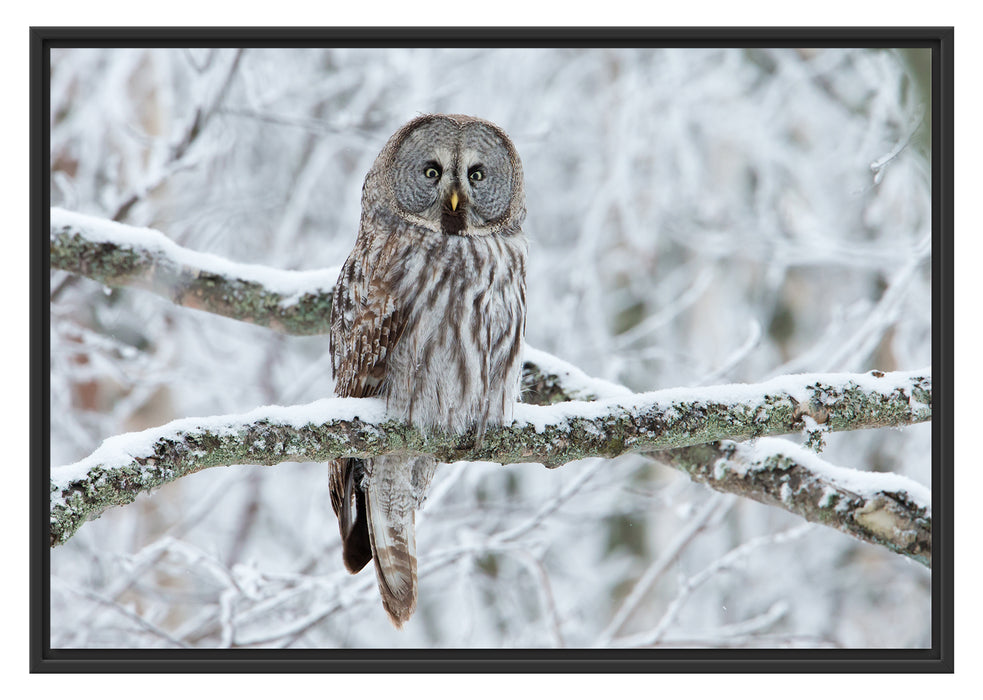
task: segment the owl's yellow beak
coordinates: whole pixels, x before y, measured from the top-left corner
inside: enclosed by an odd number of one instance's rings
[[[459,201],[459,197],[456,191],[452,191],[450,198],[450,203],[452,211],[456,211]]]

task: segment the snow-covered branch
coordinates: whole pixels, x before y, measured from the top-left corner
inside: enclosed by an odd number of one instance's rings
[[[198,309],[295,335],[319,335],[329,332],[331,299],[339,268],[310,271],[284,271],[260,265],[235,263],[219,256],[193,251],[178,245],[159,231],[131,226],[52,207],[50,217],[50,267],[87,277],[111,287],[133,287],[149,291],[182,306]]]
[[[310,461],[402,451],[435,453],[443,461],[539,462],[551,467],[586,457],[613,457],[629,452],[655,452],[659,459],[718,490],[738,494],[794,512],[808,520],[826,524],[931,565],[931,499],[918,485],[895,476],[841,470],[790,443],[759,441],[753,446],[714,442],[805,431],[811,443],[821,446],[824,432],[916,423],[931,418],[931,378],[928,372],[857,375],[801,375],[781,378],[761,385],[716,387],[633,394],[626,388],[594,378],[546,353],[526,348],[523,401],[538,406],[519,406],[514,425],[489,433],[479,447],[468,437],[424,436],[406,426],[386,422],[381,406],[372,400],[333,399],[293,408],[266,407],[245,415],[176,421],[157,429],[111,438],[88,459],[52,472],[51,544],[63,543],[88,519],[172,480],[210,466]],[[181,247],[161,233],[52,208],[51,215],[51,265],[112,286],[130,286],[148,290],[179,304],[301,336],[326,333],[336,269],[296,272],[238,263]]]
[[[85,520],[96,517],[109,506],[130,503],[138,494],[207,467],[241,464],[274,465],[284,462],[325,461],[340,457],[361,457],[398,452],[435,454],[440,461],[488,461],[506,464],[533,462],[553,467],[588,457],[612,458],[627,453],[686,447],[727,439],[736,440],[807,431],[816,433],[902,425],[931,420],[931,375],[926,371],[868,374],[789,375],[754,385],[727,385],[694,389],[673,389],[593,401],[569,401],[547,406],[517,405],[512,425],[489,431],[478,446],[471,436],[424,435],[408,425],[387,421],[383,402],[372,399],[327,399],[303,406],[260,408],[242,415],[181,419],[155,429],[110,438],[89,457],[77,463],[52,470],[50,544],[65,542]]]
[[[880,545],[930,567],[932,556],[932,527],[931,492],[923,485],[897,474],[859,471],[832,465],[819,458],[814,452],[789,441],[776,438],[763,438],[744,444],[724,441],[665,451],[652,456],[686,473],[693,479],[719,491],[739,495],[792,512],[811,522],[820,523],[847,533],[861,540]]]
[[[260,265],[236,263],[221,257],[184,248],[159,231],[126,225],[53,207],[50,213],[50,263],[52,268],[84,276],[111,287],[132,287],[152,292],[179,305],[213,313],[292,335],[320,335],[329,333],[331,300],[340,267],[309,271],[287,271]],[[588,376],[577,368],[551,355],[526,347],[523,378],[525,402],[541,405],[574,399],[586,400],[631,393],[626,388]]]

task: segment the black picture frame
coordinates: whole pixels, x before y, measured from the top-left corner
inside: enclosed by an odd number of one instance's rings
[[[623,27],[597,28],[287,28],[37,27],[30,29],[30,189],[31,378],[30,539],[30,668],[32,672],[411,672],[562,672],[566,673],[657,672],[743,673],[750,672],[953,672],[953,448],[952,397],[953,375],[953,34],[952,27],[901,27],[651,28]],[[931,648],[922,650],[556,650],[338,650],[311,651],[243,650],[58,650],[49,646],[49,538],[47,525],[49,458],[49,285],[49,158],[49,58],[51,49],[66,47],[204,47],[370,46],[655,47],[920,47],[932,50],[932,231],[933,315],[932,370],[934,376],[932,494],[934,517]]]

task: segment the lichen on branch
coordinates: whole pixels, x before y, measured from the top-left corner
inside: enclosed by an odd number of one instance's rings
[[[666,451],[653,456],[718,491],[735,494],[789,511],[807,520],[828,526],[867,542],[883,546],[931,568],[932,552],[932,528],[931,495],[927,488],[907,478],[891,473],[863,472],[828,464],[807,448],[782,439],[764,438],[752,443],[718,442]]]
[[[243,415],[179,420],[153,430],[111,438],[82,462],[52,470],[50,536],[52,546],[67,541],[85,521],[175,479],[209,467],[242,464],[273,465],[289,461],[326,461],[334,458],[404,452],[431,453],[442,461],[477,460],[503,463],[539,462],[551,468],[587,457],[614,457],[631,452],[652,455],[711,487],[777,506],[931,565],[931,512],[927,496],[911,496],[917,488],[855,492],[844,486],[845,476],[788,442],[772,453],[730,441],[799,432],[820,449],[827,432],[905,425],[931,420],[931,372],[801,375],[782,377],[761,384],[679,389],[640,394],[591,376],[547,353],[525,347],[522,396],[513,425],[488,431],[478,446],[470,436],[423,435],[411,427],[388,420],[379,402],[369,399],[332,399],[292,408],[268,407]],[[109,286],[145,289],[178,304],[295,335],[315,335],[328,333],[332,292],[338,269],[295,272],[239,263],[180,247],[161,233],[52,208],[50,267],[88,277]]]
[[[208,312],[266,327],[279,332],[295,335],[317,335],[329,332],[331,299],[339,268],[310,271],[283,271],[257,265],[233,263],[218,256],[192,251],[176,244],[158,231],[130,226],[55,208],[50,213],[50,267],[84,276],[111,287],[132,287],[152,292],[178,305]]]
[[[86,519],[100,515],[107,507],[132,501],[137,494],[211,466],[243,464],[273,465],[284,462],[315,461],[396,453],[428,453],[443,461],[488,461],[506,464],[536,462],[552,468],[586,457],[612,458],[627,453],[686,447],[724,439],[737,440],[802,431],[806,415],[821,416],[832,431],[912,424],[931,419],[931,377],[925,374],[896,372],[874,377],[867,375],[794,375],[759,384],[666,390],[590,402],[572,401],[547,406],[515,405],[516,420],[509,426],[489,430],[477,446],[472,436],[426,435],[410,426],[388,420],[381,400],[337,398],[294,407],[265,407],[243,415],[179,420],[155,429],[108,439],[90,458],[52,471],[51,545],[66,541]]]

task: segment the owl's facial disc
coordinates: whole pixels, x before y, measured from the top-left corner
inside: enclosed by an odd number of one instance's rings
[[[407,132],[394,154],[389,171],[391,192],[399,209],[419,224],[446,235],[467,236],[483,236],[497,231],[496,225],[509,215],[515,180],[511,146],[505,137],[494,127],[482,122],[461,123],[447,117],[435,117],[422,122]]]

